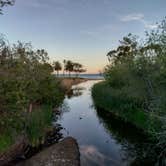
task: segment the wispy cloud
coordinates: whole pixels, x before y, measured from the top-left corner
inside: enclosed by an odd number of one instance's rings
[[[150,23],[146,20],[145,19],[144,14],[140,13],[133,13],[129,14],[125,16],[121,17],[120,21],[121,20],[123,22],[138,21],[141,23],[145,26],[145,28],[149,29],[153,29],[157,28],[157,25],[156,24],[152,24]]]
[[[130,14],[125,16],[121,18],[121,21],[125,22],[134,21],[138,21],[136,20],[140,21],[140,20],[144,19],[144,15],[140,13],[136,14]]]
[[[31,0],[23,2],[24,4],[28,6],[28,5],[35,8],[40,8],[38,9],[43,8],[47,8],[52,7],[56,8],[57,7],[66,5],[69,1],[70,0],[46,0],[48,1],[44,0]]]
[[[88,36],[92,38],[100,40],[104,40],[110,37],[108,35],[110,31],[114,31],[115,29],[115,27],[113,25],[109,24],[105,24],[97,27],[86,29],[81,30],[80,33],[84,35]]]

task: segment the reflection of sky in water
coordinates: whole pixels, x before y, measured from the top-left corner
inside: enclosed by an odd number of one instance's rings
[[[131,146],[133,148],[134,146],[128,142],[127,138],[123,139],[115,132],[110,131],[105,125],[105,124],[99,116],[94,108],[90,90],[94,83],[99,81],[87,81],[89,82],[82,83],[73,87],[73,89],[80,89],[81,93],[80,95],[74,96],[69,98],[66,96],[64,103],[62,107],[62,113],[58,121],[64,128],[63,132],[64,136],[72,136],[77,139],[80,148],[81,156],[81,161],[82,165],[91,166],[97,166],[101,165],[106,166],[115,165],[128,165],[129,160],[131,160],[131,156],[128,150]]]
[[[89,145],[89,146],[87,145],[83,146],[85,145],[81,145],[80,148],[81,157],[82,165],[90,166],[91,165],[101,166],[109,164],[110,166],[110,164],[115,166],[119,166],[120,164],[119,162],[112,159],[111,156],[107,156],[100,152],[96,147]]]

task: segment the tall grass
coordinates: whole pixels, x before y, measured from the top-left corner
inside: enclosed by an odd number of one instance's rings
[[[35,146],[41,143],[43,143],[46,133],[46,130],[51,127],[52,117],[52,107],[48,105],[45,105],[40,108],[38,108],[32,112],[29,116],[27,120],[26,133],[29,139],[32,146]]]
[[[94,101],[95,105],[100,108],[104,109],[106,111],[110,112],[123,120],[132,124],[138,128],[143,130],[145,132],[151,134],[156,131],[157,131],[161,128],[161,124],[160,120],[153,116],[153,114],[147,113],[146,112],[142,110],[139,99],[138,100],[135,98],[130,98],[122,93],[122,90],[114,89],[110,87],[107,83],[108,82],[100,82],[102,83],[95,84],[92,90],[92,94]]]
[[[31,113],[27,114],[27,116],[22,119],[22,117],[16,116],[12,116],[12,118],[10,121],[8,116],[4,117],[3,118],[3,122],[5,117],[6,119],[6,123],[4,128],[0,128],[0,153],[2,153],[10,149],[10,146],[13,145],[17,138],[22,134],[26,135],[32,147],[33,146],[37,146],[42,143],[43,143],[44,140],[48,129],[51,128],[52,118],[52,106],[50,105],[43,105],[39,107],[34,109]]]

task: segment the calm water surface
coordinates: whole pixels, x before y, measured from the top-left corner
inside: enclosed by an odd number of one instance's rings
[[[61,124],[64,129],[61,131],[64,136],[71,136],[77,139],[79,145],[81,156],[81,166],[106,166],[145,165],[151,165],[148,160],[144,159],[144,152],[149,150],[145,139],[143,135],[138,131],[134,128],[125,124],[114,118],[109,115],[103,114],[103,111],[95,109],[91,95],[91,89],[93,85],[100,81],[87,81],[73,87],[66,97],[62,106],[62,113],[58,119],[58,123]]]

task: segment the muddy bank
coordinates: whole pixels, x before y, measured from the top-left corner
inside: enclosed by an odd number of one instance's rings
[[[83,82],[88,81],[88,79],[80,78],[59,78],[61,82],[62,87],[66,90],[64,91],[68,91],[73,87],[71,86],[76,85]]]
[[[75,139],[71,137],[67,137],[60,142],[56,144],[53,145],[37,154],[30,159],[26,161],[20,163],[15,166],[18,166],[55,166],[55,165],[60,166],[79,166],[80,164],[80,157],[78,145]]]

